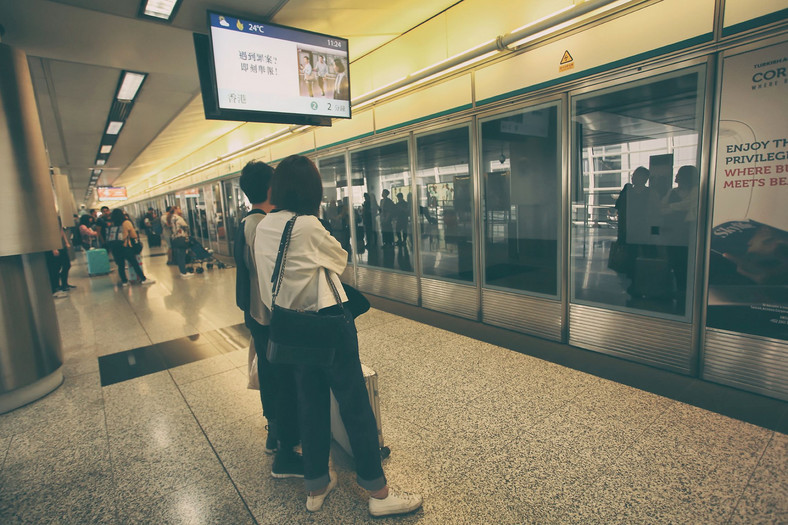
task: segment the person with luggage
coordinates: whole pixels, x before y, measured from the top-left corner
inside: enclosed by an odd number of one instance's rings
[[[131,221],[120,207],[112,210],[110,217],[111,217],[112,224],[109,243],[112,250],[113,257],[117,265],[122,288],[129,285],[126,273],[126,261],[130,266],[134,271],[142,285],[151,285],[156,281],[145,276],[137,259],[141,245],[138,235]]]
[[[390,488],[382,468],[376,420],[370,404],[359,357],[356,328],[351,319],[341,335],[343,343],[338,347],[332,364],[327,367],[294,365],[298,395],[305,484],[308,492],[306,507],[309,512],[319,511],[328,495],[337,485],[337,473],[329,470],[330,429],[329,389],[334,392],[353,451],[358,484],[369,492],[368,510],[375,517],[411,512],[422,506],[422,496],[395,491]],[[287,249],[287,268],[277,295],[277,306],[288,309],[307,310],[332,315],[347,308],[347,296],[339,279],[347,264],[348,254],[320,223],[318,216],[323,194],[321,177],[315,165],[306,156],[295,155],[285,158],[277,167],[272,180],[271,201],[275,207],[257,227],[254,252],[262,303],[272,310],[272,281],[282,236],[288,222],[297,215]],[[343,304],[338,305],[329,278]]]
[[[189,245],[189,227],[182,215],[181,207],[174,205],[169,211],[167,223],[171,231],[171,243],[173,254],[179,268],[181,278],[186,279],[193,277],[193,274],[188,272],[186,266],[186,255]]]
[[[244,313],[245,325],[250,329],[257,357],[257,367],[263,413],[268,422],[268,434],[264,451],[267,455],[276,453],[271,471],[275,478],[303,477],[303,463],[301,455],[293,451],[299,442],[297,421],[295,381],[292,366],[272,365],[266,360],[266,350],[268,342],[270,313],[261,301],[256,267],[253,251],[257,226],[272,209],[269,198],[269,183],[274,170],[262,161],[251,161],[243,168],[239,186],[252,204],[252,209],[241,221],[237,229],[234,246],[234,256],[236,264],[236,303]]]

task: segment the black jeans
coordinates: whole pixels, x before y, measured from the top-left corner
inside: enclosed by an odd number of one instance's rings
[[[172,238],[170,245],[172,249],[175,260],[179,268],[180,274],[187,274],[186,263],[187,245],[185,241],[180,238]]]
[[[356,327],[352,322],[347,326],[344,345],[337,350],[333,365],[329,368],[297,366],[295,372],[298,391],[299,413],[306,489],[310,491],[321,489],[329,483],[328,467],[331,437],[330,432],[330,404],[329,387],[333,392],[339,405],[341,416],[347,432],[355,461],[358,484],[365,489],[373,492],[386,486],[386,479],[382,468],[376,421],[369,400],[359,358]]]
[[[122,283],[126,283],[128,280],[126,274],[125,264],[127,260],[131,268],[133,268],[140,282],[146,281],[146,278],[137,259],[136,254],[132,254],[126,247],[116,245],[112,247],[113,258],[118,268],[118,273]]]
[[[299,443],[299,437],[297,410],[297,394],[293,367],[285,365],[271,365],[266,358],[266,351],[269,334],[269,327],[260,324],[246,312],[244,312],[245,324],[250,331],[254,342],[257,359],[258,376],[260,385],[260,394],[264,417],[270,422],[275,421],[277,437],[283,450],[290,450]]]
[[[48,268],[52,293],[62,290],[64,291],[68,290],[68,275],[71,265],[67,249],[64,248],[59,250],[59,253],[56,257],[51,251],[45,252],[47,265]]]

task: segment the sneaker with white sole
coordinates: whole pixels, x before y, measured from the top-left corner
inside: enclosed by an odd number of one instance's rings
[[[389,487],[389,493],[387,497],[383,499],[379,499],[370,497],[369,502],[369,513],[376,517],[408,513],[419,509],[423,503],[423,499],[421,495],[398,491]]]
[[[193,277],[195,275],[191,273],[183,273],[179,276],[183,279],[188,279]]]
[[[64,291],[60,290],[57,291],[53,293],[53,295],[54,298],[63,298],[68,297],[68,293]]]
[[[316,512],[321,509],[326,498],[329,494],[337,485],[338,477],[336,472],[330,471],[329,476],[330,480],[325,491],[319,495],[308,495],[307,498],[306,507],[309,512]]]
[[[152,279],[147,279],[144,281],[142,281],[141,285],[145,286],[146,285],[151,285],[155,283],[156,281]]]
[[[303,457],[299,454],[291,450],[279,450],[275,455],[271,470],[271,476],[277,479],[298,478],[303,478],[304,474]]]

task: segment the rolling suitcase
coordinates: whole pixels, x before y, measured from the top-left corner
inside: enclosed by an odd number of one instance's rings
[[[129,282],[139,282],[139,278],[136,273],[132,265],[127,263],[127,270],[128,278]],[[142,262],[140,257],[141,256],[137,255],[135,256],[140,267],[142,270]]]
[[[376,372],[370,368],[362,364],[362,372],[364,376],[370,403],[376,420],[379,445],[381,450],[381,457],[385,459],[390,453],[390,449],[384,445],[378,386],[378,377]],[[331,397],[330,413],[331,417],[331,433],[333,438],[341,448],[347,452],[352,457],[353,455],[348,436],[341,418],[338,404],[332,392]]]
[[[158,247],[161,246],[161,235],[160,235],[156,233],[152,232],[148,234],[148,240],[149,246],[150,248],[154,247]]]
[[[109,257],[106,249],[98,248],[93,248],[86,252],[87,256],[88,272],[89,276],[106,274],[110,273],[110,268]]]

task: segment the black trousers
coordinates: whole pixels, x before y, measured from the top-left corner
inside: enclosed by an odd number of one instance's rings
[[[354,456],[358,483],[365,490],[376,491],[386,486],[386,479],[382,468],[376,421],[369,400],[359,358],[357,334],[354,323],[350,323],[344,335],[344,345],[337,350],[333,365],[329,368],[296,366],[296,382],[298,389],[300,419],[306,490],[318,490],[329,484],[330,420],[330,388],[336,398]]]
[[[125,263],[128,262],[129,264],[134,270],[140,282],[145,281],[146,279],[135,254],[130,253],[126,248],[121,245],[119,246],[114,246],[111,248],[113,257],[118,269],[118,273],[122,283],[126,283],[128,281],[126,273]]]
[[[266,358],[266,351],[269,335],[269,327],[258,323],[248,312],[244,312],[245,324],[250,331],[253,339],[257,356],[258,375],[260,386],[260,394],[264,417],[270,422],[275,421],[277,436],[283,450],[291,449],[299,443],[299,430],[297,414],[297,394],[293,367],[285,365],[271,365]]]
[[[68,290],[68,275],[71,265],[67,249],[59,249],[57,257],[50,251],[46,252],[46,259],[52,292],[53,294],[59,290]]]

